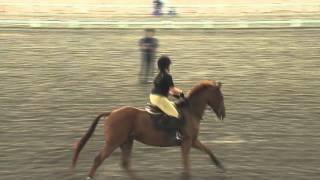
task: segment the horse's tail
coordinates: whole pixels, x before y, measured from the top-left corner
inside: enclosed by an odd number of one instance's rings
[[[92,135],[95,130],[97,125],[99,121],[102,117],[109,116],[111,112],[101,113],[92,123],[91,126],[86,133],[75,145],[74,149],[74,153],[72,161],[72,168],[73,170],[76,165],[76,163],[80,152],[85,145],[86,143]]]

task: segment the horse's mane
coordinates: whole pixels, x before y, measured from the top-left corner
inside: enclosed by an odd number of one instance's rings
[[[216,81],[208,80],[202,80],[201,82],[196,85],[189,91],[188,96],[190,97],[196,94],[197,94],[205,89],[209,87],[215,86],[217,85]]]

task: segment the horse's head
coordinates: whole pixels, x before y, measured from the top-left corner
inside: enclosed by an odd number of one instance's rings
[[[210,86],[207,91],[208,96],[208,104],[212,109],[215,113],[218,118],[222,120],[224,119],[226,115],[224,102],[224,98],[222,92],[221,93],[222,83],[220,82],[213,82],[213,86]]]
[[[206,105],[209,105],[215,113],[219,119],[223,120],[225,118],[226,112],[225,114],[224,98],[222,92],[221,93],[222,83],[220,82],[212,81],[204,80],[206,81],[201,81],[198,85],[194,86],[191,90],[189,94],[189,99],[191,99],[195,102],[196,106],[193,109],[196,111],[195,109],[198,109],[200,113],[200,117],[201,117],[203,112]]]

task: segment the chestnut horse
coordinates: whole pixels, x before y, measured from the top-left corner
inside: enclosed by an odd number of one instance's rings
[[[169,136],[167,132],[156,128],[150,114],[144,110],[131,107],[123,107],[110,112],[104,113],[98,116],[93,122],[91,126],[86,133],[77,143],[74,150],[74,154],[72,162],[72,169],[74,169],[80,152],[93,133],[100,119],[104,119],[105,145],[94,159],[94,163],[88,175],[87,180],[89,180],[93,178],[97,169],[105,159],[109,157],[113,151],[119,147],[121,148],[122,161],[121,165],[130,177],[134,177],[130,167],[130,158],[134,139],[148,145],[164,147],[173,146],[178,146],[177,142],[172,142],[172,137]],[[210,149],[200,142],[198,138],[200,121],[208,104],[215,113],[219,119],[223,120],[225,116],[225,112],[224,99],[221,90],[221,83],[213,81],[206,80],[193,87],[185,99],[185,102],[179,103],[176,105],[183,111],[186,122],[182,128],[183,140],[179,145],[181,147],[184,169],[184,175],[187,179],[190,175],[189,171],[190,167],[189,160],[189,154],[191,147],[195,148],[204,152],[209,155],[214,164],[221,169],[224,170],[223,166]]]

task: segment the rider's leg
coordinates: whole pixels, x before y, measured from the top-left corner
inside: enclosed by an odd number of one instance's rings
[[[159,108],[166,114],[172,117],[179,119],[179,114],[175,106],[167,97],[151,94],[150,96],[150,100],[151,104],[155,105]]]
[[[182,136],[180,131],[176,128],[178,128],[181,121],[179,118],[179,114],[175,106],[167,97],[156,95],[151,94],[150,96],[150,100],[152,104],[157,106],[159,108],[171,118],[175,119],[175,121],[169,125],[168,129],[170,130],[170,134],[172,133],[174,134],[169,136],[175,136],[175,138],[179,143],[182,139]]]

